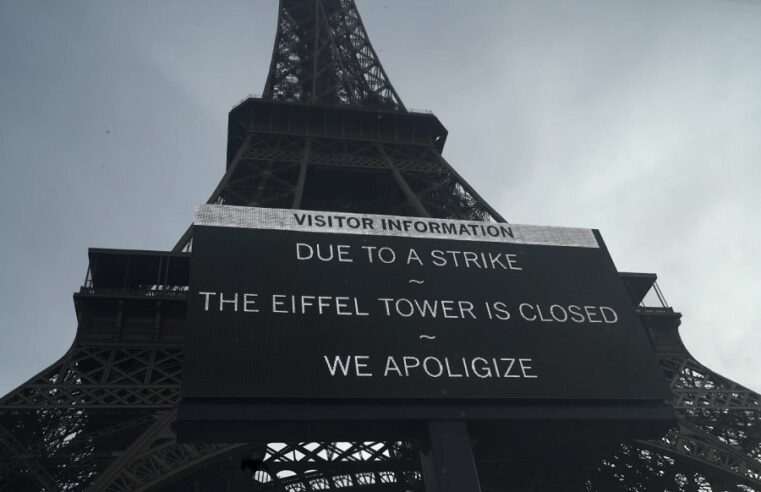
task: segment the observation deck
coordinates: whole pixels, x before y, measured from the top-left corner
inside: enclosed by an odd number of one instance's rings
[[[88,253],[89,263],[84,285],[73,295],[78,322],[77,338],[79,343],[104,343],[115,342],[150,343],[162,342],[172,344],[181,343],[186,315],[186,302],[189,287],[190,253],[107,249],[90,249]]]
[[[416,145],[433,147],[441,154],[449,132],[432,112],[368,108],[344,105],[310,104],[278,101],[249,97],[230,110],[228,124],[227,167],[231,164],[249,133],[272,134],[356,141],[369,141],[391,144]]]

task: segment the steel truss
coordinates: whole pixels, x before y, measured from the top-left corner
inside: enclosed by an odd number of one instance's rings
[[[233,162],[224,178],[225,185],[208,200],[215,203],[280,208],[291,208],[295,205],[304,205],[307,179],[300,171],[308,166],[304,173],[326,171],[360,175],[358,179],[366,179],[366,175],[377,181],[387,177],[389,194],[378,195],[374,203],[366,196],[354,203],[319,195],[312,198],[312,206],[327,210],[363,209],[370,211],[381,211],[397,215],[415,215],[479,220],[488,216],[488,212],[467,190],[462,181],[452,173],[450,165],[433,148],[424,146],[394,145],[375,142],[356,142],[334,139],[282,135],[250,134],[239,155]]]
[[[422,490],[417,444],[406,442],[200,444],[178,443],[173,428],[182,374],[182,333],[187,282],[149,286],[126,283],[120,286],[85,285],[77,298],[78,334],[71,349],[58,361],[0,400],[0,491],[144,490],[203,491]],[[227,170],[208,203],[380,213],[415,216],[504,221],[441,156],[446,132],[432,115],[416,115],[406,110],[374,52],[353,0],[281,0],[272,60],[262,100],[248,100],[231,112]],[[671,386],[680,425],[659,441],[624,442],[594,469],[580,471],[556,462],[538,474],[494,459],[477,463],[484,490],[687,491],[761,491],[761,396],[699,365],[682,344],[678,334],[679,316],[666,307],[638,309],[644,325],[650,332],[665,375]],[[188,229],[173,251],[159,262],[158,273],[166,278],[171,255],[192,249],[192,229]],[[241,472],[242,460],[261,459],[259,471]],[[254,116],[264,111],[271,115],[256,124]]]
[[[269,73],[265,86],[264,97],[272,100],[317,104],[346,104],[367,107],[381,106],[396,109],[405,109],[384,70],[370,41],[353,0],[280,0],[277,31]]]

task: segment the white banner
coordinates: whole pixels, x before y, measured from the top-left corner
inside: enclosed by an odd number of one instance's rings
[[[414,217],[287,209],[280,209],[204,204],[196,207],[194,224],[201,226],[286,230],[313,232],[462,240],[573,247],[600,248],[592,229],[527,225]]]

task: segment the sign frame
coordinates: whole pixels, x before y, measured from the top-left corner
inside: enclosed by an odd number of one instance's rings
[[[305,396],[268,394],[252,396],[245,393],[226,395],[218,393],[210,396],[187,390],[189,378],[183,380],[183,399],[179,409],[179,428],[185,438],[225,442],[250,428],[260,435],[265,432],[273,437],[287,435],[297,438],[322,434],[335,437],[336,433],[352,436],[368,434],[367,422],[374,422],[376,431],[385,436],[407,432],[410,423],[435,419],[508,423],[519,421],[596,422],[608,422],[620,429],[626,427],[638,435],[657,435],[673,422],[673,409],[665,402],[671,394],[663,377],[648,390],[632,397],[621,396],[596,398],[592,395],[559,397],[475,398],[468,394],[441,397],[407,394],[396,397],[346,394],[327,397],[311,394]],[[617,272],[599,232],[595,230],[499,224],[422,218],[205,205],[197,209],[195,227],[198,237],[203,237],[204,229],[277,231],[284,234],[304,233],[310,237],[343,239],[352,236],[364,240],[381,237],[421,244],[420,237],[457,244],[485,245],[506,244],[525,249],[554,247],[597,250],[610,271]],[[646,335],[635,315],[633,305],[626,316],[629,329],[640,329],[643,341]],[[659,368],[651,348],[646,362],[652,365],[649,377]],[[464,228],[443,227],[447,224],[460,225]],[[191,280],[191,303],[194,286]]]

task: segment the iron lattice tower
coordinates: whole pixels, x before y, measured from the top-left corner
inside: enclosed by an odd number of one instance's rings
[[[0,400],[0,491],[131,490],[207,491],[270,490],[421,490],[418,453],[413,442],[178,444],[172,427],[178,402],[192,229],[188,230],[171,252],[91,250],[87,280],[75,297],[79,328],[73,345],[62,358]],[[227,169],[208,203],[380,213],[499,221],[504,220],[441,157],[447,131],[433,115],[406,110],[371,45],[353,0],[281,0],[273,56],[262,98],[249,98],[230,112]],[[677,332],[680,315],[664,304],[647,308],[641,303],[647,291],[658,291],[653,274],[620,274],[658,353],[665,377],[669,380],[680,424],[660,441],[625,442],[596,450],[580,446],[576,452],[595,462],[583,468],[566,453],[527,463],[514,454],[475,450],[483,490],[761,491],[761,398],[754,392],[716,374],[696,361],[684,347]],[[248,476],[239,470],[242,458],[263,457],[265,470]]]

